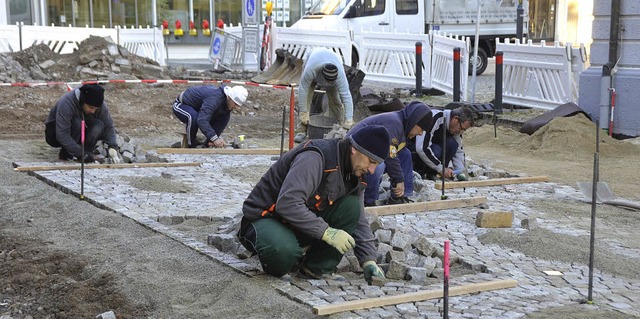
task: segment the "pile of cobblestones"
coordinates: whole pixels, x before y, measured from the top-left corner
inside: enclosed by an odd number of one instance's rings
[[[0,81],[7,83],[43,81],[59,81],[63,82],[89,80],[129,79],[168,79],[166,68],[159,65],[154,61],[131,53],[125,48],[116,44],[109,38],[92,36],[78,44],[78,49],[68,54],[58,54],[54,52],[45,44],[39,44],[17,52],[0,54]]]

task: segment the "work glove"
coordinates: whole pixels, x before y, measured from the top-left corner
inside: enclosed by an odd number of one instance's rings
[[[114,164],[118,164],[123,163],[123,161],[122,157],[117,149],[115,148],[110,147],[108,150],[109,162]]]
[[[367,261],[363,263],[363,265],[364,277],[368,284],[372,284],[372,277],[378,277],[382,279],[386,278],[384,273],[377,264],[373,261]]]
[[[309,112],[299,112],[299,117],[300,123],[304,124],[305,126],[308,125],[310,119],[310,115]]]
[[[330,227],[328,227],[325,231],[321,239],[328,244],[334,247],[342,254],[346,253],[348,250],[352,249],[355,245],[355,241],[352,236],[343,230]]]
[[[91,154],[85,154],[85,155],[82,160],[78,160],[79,162],[88,163],[94,163],[95,161],[95,159],[93,155]]]
[[[343,127],[348,130],[349,129],[354,125],[354,121],[352,119],[348,119],[343,123]]]

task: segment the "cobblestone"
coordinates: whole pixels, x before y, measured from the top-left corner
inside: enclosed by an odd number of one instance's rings
[[[271,156],[195,155],[165,155],[167,162],[202,162],[201,167],[111,169],[107,172],[99,169],[85,170],[84,195],[88,201],[134,220],[144,226],[171,237],[185,245],[248,275],[262,274],[255,257],[246,260],[221,252],[201,241],[184,234],[178,227],[184,220],[219,221],[231,222],[240,214],[242,203],[251,190],[251,185],[226,173],[229,168],[251,169],[253,165],[269,166],[273,161]],[[522,318],[527,314],[543,309],[577,304],[587,294],[588,267],[581,265],[529,257],[520,252],[502,248],[496,245],[484,245],[477,239],[488,230],[476,228],[474,218],[479,208],[463,208],[411,214],[402,214],[380,217],[386,229],[394,229],[395,234],[391,241],[401,246],[420,236],[426,237],[441,251],[444,240],[451,240],[452,255],[481,272],[451,279],[451,286],[502,279],[518,279],[518,287],[450,298],[449,318]],[[539,227],[555,232],[574,236],[589,235],[585,231],[577,229],[573,225],[586,222],[581,218],[542,216],[526,203],[536,199],[581,200],[580,192],[568,186],[551,183],[532,183],[447,191],[450,198],[486,196],[492,209],[514,212],[513,233],[529,231],[520,227],[520,220],[534,217]],[[318,280],[305,280],[288,276],[282,279],[272,279],[274,289],[296,301],[310,306],[385,296],[421,290],[441,289],[442,285],[417,285],[408,281],[390,282],[384,287],[367,286],[359,274],[354,274],[358,279],[348,277],[346,282]],[[594,297],[607,306],[630,315],[640,316],[640,281],[612,276],[595,269],[594,274]],[[352,311],[346,317],[389,318],[439,318],[442,305],[441,299]],[[172,181],[182,183],[192,189],[187,193],[159,193],[131,187],[127,180],[148,176],[161,176],[170,172]],[[36,171],[29,173],[66,192],[80,194],[80,172],[70,171]],[[621,246],[612,240],[608,245],[624,254],[639,258],[640,250]],[[556,277],[545,275],[544,270],[560,270],[564,275]],[[390,233],[380,233],[378,237],[388,242]],[[231,229],[227,226],[219,228],[218,232],[228,234]],[[44,163],[18,163],[24,166],[40,165]]]

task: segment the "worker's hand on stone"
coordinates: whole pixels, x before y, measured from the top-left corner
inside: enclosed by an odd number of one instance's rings
[[[372,278],[374,277],[378,277],[384,280],[385,276],[385,275],[381,268],[373,261],[367,261],[363,263],[363,265],[364,277],[368,284],[372,284]]]
[[[343,127],[347,129],[347,130],[351,128],[354,124],[354,121],[352,119],[348,119],[343,123]]]
[[[85,154],[85,156],[81,159],[77,160],[80,162],[87,163],[94,163],[95,161],[95,159],[93,155],[91,154]]]
[[[223,138],[218,138],[213,141],[209,141],[208,144],[209,147],[222,148],[226,147],[225,146],[225,142]]]
[[[404,195],[404,182],[397,182],[399,183],[392,184],[392,186],[391,190],[395,196],[393,197],[398,198],[405,196]]]
[[[108,151],[108,155],[111,163],[116,164],[124,163],[122,157],[117,149],[112,147],[109,147]]]
[[[448,168],[444,168],[444,172],[443,174],[444,178],[449,179],[453,179],[455,176],[453,169],[446,167]]]
[[[352,236],[343,230],[330,227],[328,227],[325,231],[321,239],[328,244],[334,247],[342,254],[346,253],[347,251],[352,249],[355,245],[355,241]]]

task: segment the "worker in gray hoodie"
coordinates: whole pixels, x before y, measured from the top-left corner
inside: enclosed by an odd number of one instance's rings
[[[78,88],[74,89],[62,96],[51,110],[45,122],[45,140],[51,147],[60,147],[59,160],[76,160],[88,163],[94,162],[94,150],[97,142],[102,139],[109,147],[108,156],[120,159],[114,124],[104,99],[104,88],[97,84],[86,84]],[[82,151],[82,120],[85,122],[84,153]]]
[[[264,175],[244,201],[242,209],[243,215],[238,237],[245,248],[258,255],[263,271],[278,278],[297,268],[301,277],[319,278],[334,271],[346,252],[352,249],[362,266],[366,281],[371,284],[373,277],[384,278],[384,273],[376,263],[377,257],[375,238],[365,215],[363,204],[364,177],[374,172],[376,167],[389,155],[389,133],[383,126],[370,125],[344,139],[317,139],[308,141],[285,153]]]
[[[316,87],[316,85],[325,90],[328,98],[329,108],[328,113],[346,128],[350,128],[353,124],[353,100],[349,89],[349,85],[341,58],[337,54],[330,50],[325,48],[315,48],[309,55],[304,63],[304,68],[301,77],[298,90],[298,103],[299,121],[296,130],[295,142],[299,143],[305,140],[307,136],[307,130],[309,122],[309,110]]]

